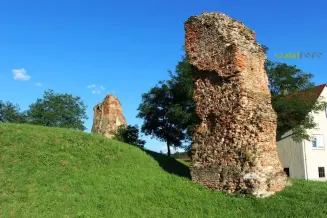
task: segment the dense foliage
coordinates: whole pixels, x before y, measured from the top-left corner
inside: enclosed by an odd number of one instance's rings
[[[171,87],[166,83],[159,83],[156,87],[152,88],[149,92],[142,95],[142,102],[138,109],[139,110],[138,117],[144,119],[144,122],[141,128],[142,132],[146,135],[150,135],[158,139],[167,143],[168,156],[170,156],[170,146],[174,146],[176,147],[181,146],[181,141],[185,139],[185,135],[183,129],[180,125],[179,119],[181,119],[184,112],[181,108],[173,104],[173,97],[171,91]]]
[[[0,100],[0,122],[17,123],[25,123],[26,121],[26,114],[23,112],[21,112],[19,106],[7,101],[8,102],[4,102]]]
[[[139,112],[138,117],[144,119],[144,122],[142,126],[142,132],[167,143],[168,156],[170,156],[170,145],[175,148],[185,146],[184,142],[186,143],[191,141],[192,131],[193,131],[198,119],[195,113],[195,105],[192,98],[193,92],[193,83],[191,74],[194,69],[189,65],[185,58],[177,65],[175,74],[169,71],[171,79],[167,81],[161,81],[153,88],[149,92],[142,95],[142,102],[138,108]]]
[[[86,107],[80,97],[75,97],[70,94],[61,94],[55,93],[52,89],[44,92],[43,98],[37,99],[35,103],[31,104],[27,114],[30,123],[40,125],[54,127],[58,127],[71,128],[79,130],[84,130],[86,129],[83,124],[83,120],[87,119],[86,112]]]
[[[117,130],[114,136],[114,139],[130,144],[141,148],[144,148],[145,142],[144,140],[140,139],[138,126],[136,124],[135,126],[129,125],[128,126],[120,125]]]
[[[267,73],[269,81],[269,87],[272,97],[272,105],[278,116],[277,129],[277,134],[278,140],[283,135],[290,130],[292,130],[292,138],[296,141],[300,141],[303,139],[310,140],[310,136],[307,131],[309,129],[313,129],[317,127],[317,122],[316,124],[313,118],[313,114],[323,110],[326,106],[326,102],[322,101],[322,99],[318,98],[320,93],[318,93],[312,80],[314,74],[306,73],[299,69],[294,65],[288,65],[284,63],[274,62],[267,60],[265,63],[265,69]],[[267,54],[268,48],[265,46],[264,49]]]
[[[55,93],[52,89],[44,92],[43,98],[38,98],[35,103],[31,104],[28,110],[24,112],[20,112],[20,109],[18,105],[15,105],[9,102],[3,103],[5,102],[0,101],[0,122],[19,123],[27,123],[46,126],[55,127],[71,128],[79,130],[84,130],[86,129],[83,124],[83,120],[87,119],[86,112],[86,107],[80,97],[75,97],[69,94],[61,94]]]
[[[138,117],[145,119],[141,130],[147,135],[151,135],[163,141],[167,141],[167,146],[172,145],[178,147],[183,145],[183,141],[189,143],[192,139],[192,134],[196,126],[199,122],[195,112],[195,103],[193,99],[193,94],[194,86],[192,78],[192,74],[196,73],[197,69],[190,64],[186,56],[177,64],[175,73],[170,72],[170,79],[166,81],[161,81],[147,93],[143,94]],[[265,69],[268,75],[269,81],[269,86],[272,97],[272,105],[278,116],[277,137],[279,138],[288,131],[292,130],[292,136],[294,140],[311,139],[306,130],[315,128],[317,125],[314,121],[311,112],[315,113],[324,109],[326,103],[317,98],[317,93],[314,88],[314,84],[311,80],[313,75],[302,71],[295,66],[291,66],[284,63],[278,63],[267,60],[265,64]],[[269,47],[263,46],[266,53]],[[187,151],[191,146],[186,146]],[[169,148],[167,153],[170,154]]]

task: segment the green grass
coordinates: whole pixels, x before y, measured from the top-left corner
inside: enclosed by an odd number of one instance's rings
[[[184,159],[175,159],[177,160],[183,164],[187,166],[191,165],[190,164],[190,160]]]
[[[152,152],[144,151],[130,145],[107,139],[103,137],[65,129],[43,127],[26,125],[0,124],[0,217],[33,217],[120,217],[221,217],[327,217],[327,183],[293,180],[293,186],[287,187],[284,191],[266,199],[257,199],[249,197],[233,196],[210,190],[190,181],[188,167],[172,158]]]

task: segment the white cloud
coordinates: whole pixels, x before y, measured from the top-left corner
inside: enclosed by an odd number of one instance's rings
[[[101,94],[101,91],[97,90],[92,90],[92,93],[95,94]]]
[[[41,83],[35,83],[36,86],[43,86],[43,84]]]
[[[101,85],[97,86],[97,85],[92,84],[87,86],[88,89],[92,89],[91,93],[92,92],[94,94],[102,94],[102,91],[106,90],[104,89],[106,88]]]
[[[28,80],[32,77],[29,75],[28,76],[24,68],[20,68],[22,69],[12,69],[12,73],[14,74],[14,80]]]

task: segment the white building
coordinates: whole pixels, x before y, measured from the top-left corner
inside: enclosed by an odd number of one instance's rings
[[[314,119],[318,125],[318,129],[307,130],[312,137],[312,141],[304,140],[298,143],[292,140],[291,132],[285,133],[277,143],[277,149],[279,156],[281,162],[284,168],[284,171],[292,178],[297,178],[309,180],[314,180],[327,181],[327,176],[326,172],[327,166],[327,109],[324,110],[326,111],[322,111],[317,114],[313,113]],[[319,86],[315,87],[315,91],[317,95],[322,97],[324,101],[327,101],[327,83]]]

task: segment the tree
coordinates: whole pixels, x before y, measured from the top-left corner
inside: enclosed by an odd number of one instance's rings
[[[0,122],[17,123],[23,123],[27,122],[26,118],[26,114],[24,112],[20,112],[20,109],[18,105],[16,103],[16,105],[8,101],[6,102],[4,102],[0,100]]]
[[[127,127],[123,125],[120,125],[114,135],[114,139],[130,144],[141,148],[143,149],[146,142],[143,140],[139,138],[139,130],[137,125],[133,126],[132,125],[128,125]]]
[[[43,98],[38,98],[34,104],[31,104],[29,109],[27,112],[28,119],[30,123],[38,125],[42,125],[52,127],[56,127],[71,128],[79,130],[84,130],[86,129],[83,124],[83,119],[87,119],[86,112],[86,107],[80,97],[74,97],[69,94],[61,94],[55,93],[52,89],[44,92]]]
[[[139,117],[144,119],[144,123],[142,129],[147,135],[152,135],[161,140],[171,144],[169,137],[175,141],[177,146],[181,145],[183,141],[191,141],[194,130],[199,121],[195,111],[196,107],[193,98],[194,84],[191,76],[199,71],[189,63],[187,57],[183,57],[182,61],[178,63],[174,74],[170,71],[170,79],[166,81],[162,81],[154,88],[142,97],[143,102],[139,108]],[[326,103],[317,98],[317,93],[315,92],[314,85],[311,81],[313,75],[302,71],[295,66],[291,66],[284,63],[277,63],[267,60],[265,63],[265,69],[268,75],[269,81],[269,87],[272,97],[272,105],[278,116],[277,135],[278,138],[291,129],[293,133],[292,137],[296,141],[304,139],[309,139],[308,129],[312,129],[317,126],[310,112],[316,112],[320,111],[325,107]],[[268,53],[268,46],[263,46],[264,51]],[[168,134],[168,129],[174,132]],[[188,151],[191,145],[185,147]]]
[[[277,129],[277,138],[279,139],[283,135],[290,130],[292,130],[292,138],[296,141],[300,141],[303,139],[310,140],[310,136],[307,131],[309,129],[313,129],[317,127],[317,124],[315,123],[311,112],[316,113],[322,110],[326,107],[326,102],[325,102],[318,98],[318,94],[314,87],[314,83],[310,81],[314,76],[310,73],[306,73],[294,66],[288,65],[284,63],[274,62],[266,60],[265,65],[265,69],[267,73],[269,81],[269,87],[272,97],[272,105],[278,116]],[[268,47],[264,45],[264,51],[268,53]]]
[[[180,118],[179,122],[181,122],[181,126],[186,130],[186,134],[185,138],[187,142],[192,141],[192,136],[195,129],[198,124],[199,124],[200,120],[196,113],[196,104],[193,99],[194,89],[194,84],[192,74],[200,72],[194,67],[190,64],[186,56],[183,56],[181,61],[177,64],[174,74],[172,71],[169,71],[170,76],[170,80],[168,82],[170,86],[173,98],[173,105],[179,105],[184,112],[182,117]]]
[[[142,102],[138,108],[139,112],[137,117],[145,119],[141,129],[145,135],[150,135],[155,138],[161,141],[165,141],[167,145],[168,157],[171,153],[170,148],[172,146],[176,148],[182,146],[182,142],[187,139],[187,126],[185,125],[187,121],[192,115],[186,103],[184,104],[181,99],[177,102],[181,104],[175,104],[176,100],[175,89],[173,81],[161,81],[153,88],[149,92],[142,95]]]

